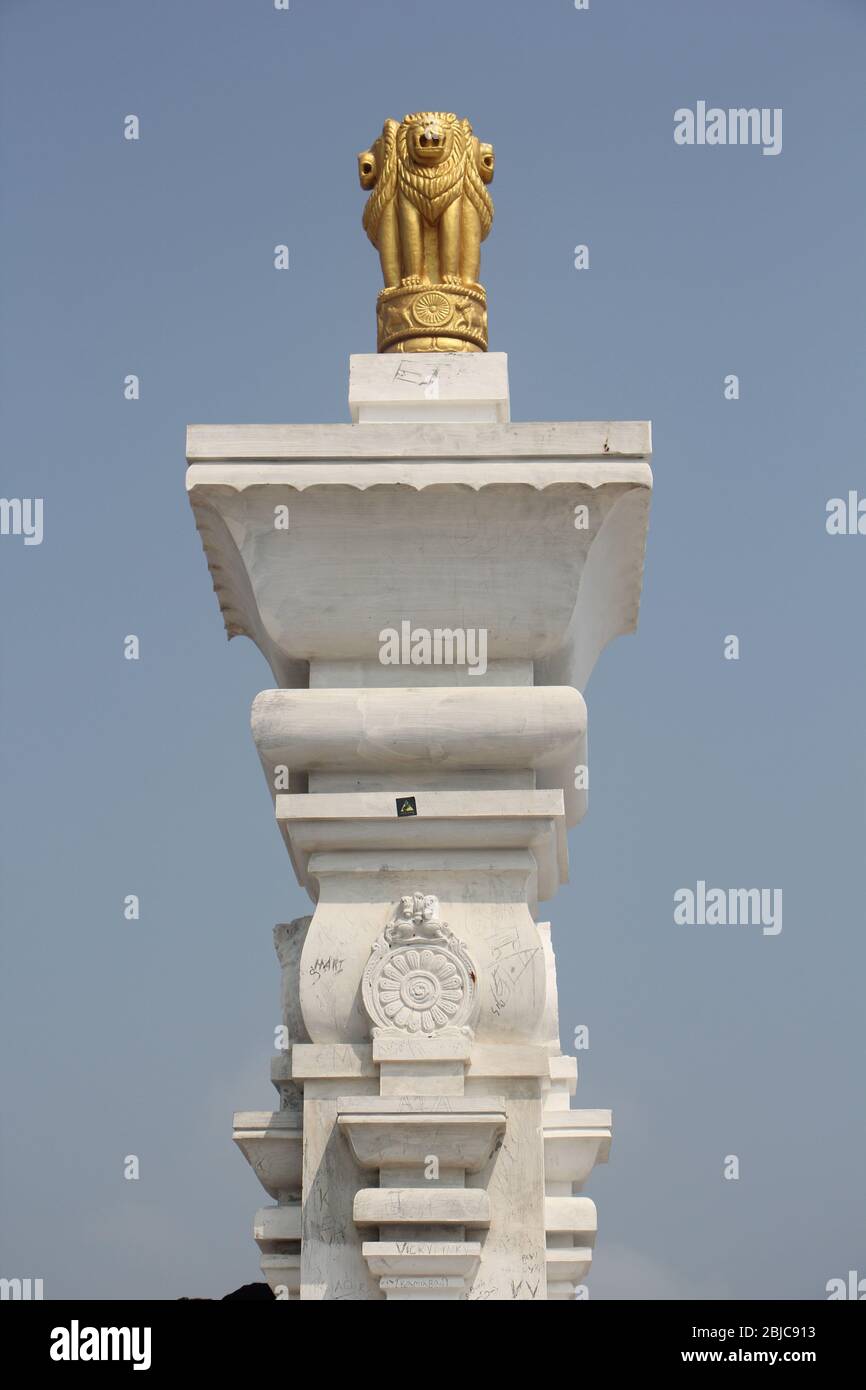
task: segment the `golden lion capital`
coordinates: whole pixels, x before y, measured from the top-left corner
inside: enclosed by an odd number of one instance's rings
[[[495,173],[493,148],[474,137],[470,123],[451,113],[421,112],[408,115],[400,122],[389,119],[372,147],[358,155],[360,185],[371,192],[363,213],[363,226],[379,253],[384,280],[377,304],[378,348],[380,352],[433,351],[482,351],[487,349],[486,293],[478,281],[481,245],[492,225],[493,205],[486,187]]]

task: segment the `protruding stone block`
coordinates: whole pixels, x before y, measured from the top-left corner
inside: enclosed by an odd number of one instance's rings
[[[362,424],[377,423],[409,424],[427,420],[442,423],[506,423],[509,419],[509,396],[507,353],[489,352],[484,354],[446,353],[414,353],[409,358],[375,354],[355,354],[350,357],[349,404],[353,422]]]
[[[413,1097],[408,1102],[393,1097],[367,1098],[342,1098],[339,1103],[338,1125],[347,1136],[356,1160],[362,1168],[423,1170],[433,1155],[439,1169],[459,1169],[465,1172],[478,1172],[490,1161],[505,1131],[506,1119],[503,1100],[490,1101],[485,1105],[473,1099],[441,1096]]]
[[[360,1226],[434,1226],[485,1227],[490,1224],[490,1200],[487,1192],[480,1189],[436,1188],[428,1185],[424,1187],[394,1187],[378,1189],[364,1189],[356,1194],[353,1212],[355,1223]]]
[[[275,1112],[237,1112],[234,1117],[233,1138],[256,1173],[265,1190],[274,1198],[300,1200],[302,1188],[302,1144],[303,1138],[301,1118],[297,1111],[284,1110]]]

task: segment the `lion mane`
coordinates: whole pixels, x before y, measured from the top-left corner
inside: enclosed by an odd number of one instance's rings
[[[482,241],[489,233],[493,217],[493,204],[477,169],[471,124],[466,120],[460,120],[450,113],[418,112],[406,115],[402,123],[388,119],[374,148],[380,171],[363,213],[363,226],[370,240],[375,242],[383,212],[399,191],[416,207],[428,224],[435,225],[447,207],[463,193],[479,213]],[[452,148],[447,160],[430,167],[417,164],[410,153],[409,136],[412,128],[433,122],[447,126],[452,135]]]

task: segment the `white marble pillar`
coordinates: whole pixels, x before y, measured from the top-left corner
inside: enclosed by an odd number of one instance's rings
[[[276,1204],[259,1211],[255,1226],[265,1276],[281,1297],[306,1299],[559,1299],[573,1297],[591,1262],[596,1225],[595,1205],[579,1191],[610,1145],[610,1112],[569,1109],[577,1062],[561,1054],[551,930],[538,911],[567,877],[567,832],[586,811],[586,710],[582,690],[606,642],[636,626],[651,480],[649,426],[643,422],[510,423],[505,354],[357,355],[350,360],[350,425],[190,426],[188,489],[228,633],[250,635],[269,661],[277,685],[253,702],[253,735],[294,871],[315,905],[312,916],[276,929],[286,1047],[273,1061],[280,1110],[235,1116],[235,1138]]]

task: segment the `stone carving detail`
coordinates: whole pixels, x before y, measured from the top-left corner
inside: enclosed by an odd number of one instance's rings
[[[391,944],[416,938],[433,939],[447,939],[451,935],[446,925],[439,920],[439,900],[433,895],[415,894],[402,896],[400,911],[397,917],[386,927],[384,937]]]
[[[380,293],[377,305],[378,340],[380,352],[487,350],[487,320],[486,297],[483,288],[439,284],[422,290],[400,286],[385,289]]]
[[[402,897],[400,911],[376,941],[362,979],[363,1002],[375,1030],[429,1036],[455,1031],[470,1032],[478,1010],[478,969],[463,945],[440,919],[437,897],[415,893]]]

